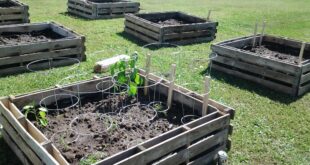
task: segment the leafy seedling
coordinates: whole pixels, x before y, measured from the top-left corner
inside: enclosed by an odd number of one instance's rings
[[[128,61],[124,60],[122,60],[116,63],[110,67],[110,70],[111,76],[115,77],[115,78],[117,82],[120,86],[129,86],[128,95],[133,96],[134,96],[137,94],[138,90],[138,86],[143,84],[144,81],[143,80],[139,74],[136,66],[138,59],[138,55],[136,51],[135,53],[131,55],[130,59]]]
[[[30,113],[33,117],[34,116],[36,122],[38,122],[40,126],[45,127],[48,125],[48,118],[47,120],[46,115],[47,109],[43,107],[37,108],[36,109],[34,103],[32,103],[23,107],[24,114],[27,119],[32,120],[30,116],[29,118]]]

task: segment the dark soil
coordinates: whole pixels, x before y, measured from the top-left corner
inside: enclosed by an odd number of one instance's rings
[[[93,159],[100,160],[125,150],[138,144],[175,128],[181,125],[181,119],[184,115],[193,113],[192,108],[184,107],[180,104],[173,104],[172,108],[166,113],[159,113],[155,119],[151,120],[154,116],[155,111],[148,107],[144,106],[155,99],[152,99],[153,93],[148,96],[144,96],[142,91],[139,91],[139,99],[127,96],[128,95],[109,96],[100,94],[82,97],[82,103],[81,107],[76,107],[69,109],[65,109],[61,112],[57,113],[49,113],[47,116],[49,123],[47,127],[45,128],[40,127],[37,122],[32,122],[49,138],[53,137],[53,142],[65,157],[70,164],[78,164],[81,160],[84,161],[89,157]],[[167,100],[162,95],[161,97],[162,101]],[[126,107],[127,104],[129,106],[120,111],[121,107]],[[83,134],[77,138],[77,133]],[[183,115],[182,107],[185,112]],[[111,128],[107,130],[108,126]],[[70,122],[72,125],[70,128]]]
[[[63,38],[65,38],[65,37],[56,33],[50,29],[45,29],[47,30],[28,32],[29,33],[11,32],[6,32],[0,33],[0,45],[15,45],[28,43],[41,42],[46,42],[55,40]]]
[[[0,0],[0,8],[5,8],[17,6],[16,4],[8,1],[2,2]]]
[[[263,43],[261,47],[258,46],[252,49],[252,46],[247,45],[241,49],[256,53],[258,55],[267,58],[271,59],[275,59],[279,61],[287,63],[298,64],[299,56],[300,49],[296,49],[291,47],[287,47],[282,45],[271,43]],[[305,50],[303,61],[310,59],[309,52],[306,52]]]

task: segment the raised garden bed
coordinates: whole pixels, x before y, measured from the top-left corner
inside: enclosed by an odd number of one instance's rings
[[[84,47],[85,38],[69,29],[55,23],[51,22],[52,23],[40,23],[28,24],[10,25],[0,26],[0,75],[4,75],[26,71],[27,69],[27,64],[34,61],[44,59],[58,59],[53,62],[53,66],[62,66],[71,64],[77,61],[68,60],[67,58],[74,58],[82,61],[86,59],[85,54],[85,45]],[[43,62],[38,62],[30,67],[35,68],[37,70],[46,68],[48,61],[41,60]]]
[[[310,44],[305,44],[304,54],[300,62],[299,58],[302,42],[286,38],[267,35],[262,36],[262,42],[261,46],[256,42],[255,47],[252,48],[254,36],[243,37],[226,41],[211,45],[213,52],[217,53],[218,57],[213,60],[212,68],[241,78],[256,82],[260,84],[280,92],[295,96],[300,96],[307,92],[310,88]],[[255,40],[260,41],[260,35],[257,35]]]
[[[140,39],[145,42],[149,43],[153,43],[157,42],[164,43],[164,42],[168,43],[179,44],[179,45],[195,43],[200,42],[208,42],[214,40],[216,37],[218,22],[208,21],[207,20],[180,12],[159,12],[157,13],[133,14],[126,14],[125,19],[125,32],[134,36]]]
[[[28,10],[30,8],[26,5],[18,1],[14,0],[1,0],[0,3],[0,25],[18,24],[23,23],[30,23],[29,16]]]
[[[125,13],[135,13],[139,12],[140,8],[140,3],[138,2],[134,2],[127,0],[68,0],[68,12],[73,14],[79,16],[90,19],[101,19],[116,18],[123,17]]]
[[[2,99],[0,105],[0,118],[4,128],[4,136],[12,148],[21,158],[23,162],[51,164],[76,164],[80,161],[91,161],[87,158],[95,155],[89,153],[102,153],[93,161],[89,162],[95,164],[124,164],[128,165],[141,164],[180,164],[184,163],[195,164],[207,164],[217,159],[217,151],[222,150],[229,150],[230,146],[229,136],[232,132],[230,121],[234,115],[234,110],[210,99],[207,115],[201,116],[203,104],[203,96],[199,95],[184,88],[177,86],[173,89],[172,106],[165,114],[153,109],[149,106],[145,106],[153,96],[160,94],[160,100],[166,100],[169,89],[167,81],[150,74],[148,78],[150,84],[149,93],[145,96],[142,88],[134,99],[125,95],[106,95],[107,90],[94,92],[89,92],[99,88],[108,90],[110,85],[102,82],[110,82],[112,77],[100,78],[36,92]],[[55,113],[48,113],[47,117],[48,121],[47,127],[41,127],[37,121],[29,121],[20,110],[34,101],[34,106],[39,106],[40,102],[45,104],[47,109],[55,109],[56,102],[52,99],[57,100],[57,105],[66,105],[69,100],[71,106]],[[194,113],[198,118],[181,123],[182,116]],[[65,130],[70,130],[76,133],[66,132],[55,138],[58,133]],[[117,115],[112,115],[111,110],[120,108]],[[71,93],[76,95],[70,98],[60,97]],[[79,96],[80,101],[77,105],[73,98]],[[144,71],[140,70],[140,76],[144,77]],[[80,137],[76,140],[77,129]],[[135,100],[136,104],[130,104]],[[67,141],[71,143],[62,143]],[[106,127],[111,129],[105,130]]]

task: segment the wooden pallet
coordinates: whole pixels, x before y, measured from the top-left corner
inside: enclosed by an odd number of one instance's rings
[[[280,92],[288,94],[294,96],[298,96],[302,95],[307,92],[310,88],[310,60],[304,62],[300,65],[278,61],[273,59],[268,59],[251,52],[241,50],[241,48],[247,45],[251,45],[253,40],[254,36],[250,36],[246,37],[238,38],[211,45],[211,49],[219,56],[217,58],[213,59],[212,68],[235,76],[255,82]],[[302,42],[294,40],[275,36],[265,35],[263,38],[263,42],[269,43],[273,43],[283,45],[299,50],[301,46]],[[304,57],[308,59],[310,58],[310,44],[306,44],[305,50]],[[255,37],[258,42],[260,34]]]
[[[217,22],[208,21],[204,19],[194,16],[180,12],[159,12],[155,13],[135,14],[125,14],[125,32],[138,38],[145,42],[150,43],[157,43],[155,42],[164,43],[171,43],[181,45],[203,42],[208,42],[214,40],[216,37],[217,28],[218,24]],[[190,23],[179,25],[161,25],[151,21],[154,21],[152,20],[168,19],[172,18],[176,18]]]
[[[1,2],[0,0],[0,25],[18,24],[23,23],[28,23],[30,22],[29,17],[29,11],[28,13],[29,8],[28,6],[16,0],[2,0]],[[1,7],[1,4],[5,4],[3,3],[9,3],[12,5],[9,7]]]
[[[156,164],[179,164],[183,163],[192,164],[207,164],[217,159],[217,152],[220,150],[229,150],[231,143],[228,135],[232,133],[232,127],[229,122],[234,117],[234,110],[210,99],[207,115],[142,143],[136,146],[107,158],[95,164],[124,164],[129,165],[153,163]],[[31,163],[58,164],[68,164],[59,152],[39,130],[33,126],[31,122],[27,120],[18,108],[34,101],[37,105],[42,97],[54,94],[55,91],[59,92],[58,88],[49,89],[21,95],[13,97],[3,98],[0,103],[0,118],[3,122],[5,133],[15,145],[10,145],[13,150],[17,153],[23,162],[28,161]],[[183,104],[190,106],[194,102],[197,107],[197,111],[202,110],[202,96],[195,93],[187,95],[190,91],[184,88],[176,86],[173,92],[173,102],[183,102]],[[63,88],[74,90],[74,86],[78,84],[81,91],[87,91],[95,88],[97,83],[111,79],[110,76],[102,79],[96,79],[74,83]],[[167,79],[150,90],[156,90],[166,96],[168,92]],[[157,82],[160,78],[154,75],[149,76],[150,83]],[[140,70],[141,77],[144,77],[144,71]]]
[[[105,0],[92,1],[86,0],[68,0],[68,12],[75,15],[83,17],[89,19],[103,19],[118,18],[123,17],[125,13],[135,13],[139,12],[140,8],[140,3],[136,2],[132,2],[127,0],[116,0],[113,2],[109,1],[105,3]]]
[[[48,29],[54,32],[63,36],[63,38],[55,40],[44,42],[36,42],[24,44],[14,45],[0,45],[0,74],[1,76],[9,74],[23,72],[27,70],[26,66],[29,63],[36,60],[52,58],[58,59],[52,66],[60,66],[69,65],[78,62],[71,60],[65,59],[60,59],[61,57],[75,58],[81,61],[86,60],[85,51],[85,37],[78,34],[69,29],[62,26],[53,22],[49,23],[44,23],[26,24],[12,25],[0,26],[0,33],[7,32],[17,33],[20,32],[26,32],[39,31]],[[46,68],[47,62],[43,63],[39,63],[32,66],[37,69]]]

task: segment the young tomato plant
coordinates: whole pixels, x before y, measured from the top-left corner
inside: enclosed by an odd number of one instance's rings
[[[128,93],[130,96],[134,96],[137,94],[138,90],[138,86],[143,84],[143,80],[140,76],[138,72],[138,70],[136,66],[138,59],[138,55],[136,51],[134,54],[132,54],[129,60],[122,60],[116,63],[110,67],[110,72],[112,77],[113,76],[114,77],[118,84],[118,85],[123,86],[125,85],[129,87],[128,92]]]
[[[32,104],[24,106],[23,109],[25,117],[31,120],[32,119],[28,116],[31,115],[32,115],[37,122],[38,122],[40,126],[45,127],[48,125],[48,118],[47,120],[46,115],[47,109],[42,107],[41,107],[37,109],[37,107],[36,109],[33,102]]]

